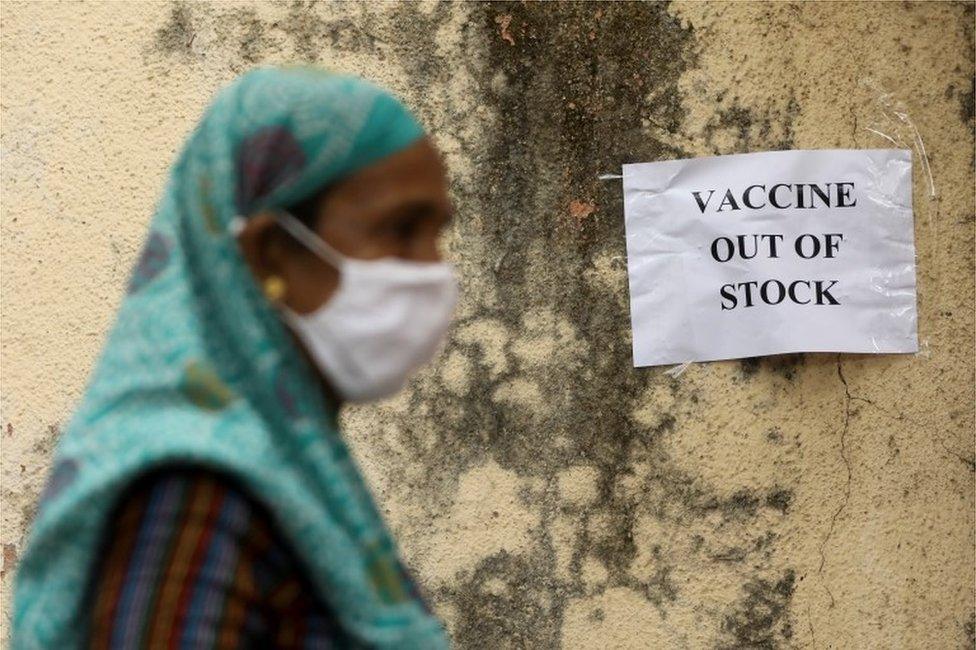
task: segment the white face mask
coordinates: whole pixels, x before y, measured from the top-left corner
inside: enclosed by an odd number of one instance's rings
[[[346,257],[327,244],[294,216],[284,211],[276,211],[277,220],[290,234],[340,272],[339,287],[328,301],[309,314],[298,314],[282,304],[283,318],[306,345],[311,356],[342,398],[351,402],[363,402],[391,396],[402,388],[411,375],[435,356],[448,329],[457,299],[458,291],[452,265],[444,262],[418,263],[391,257],[369,261]]]

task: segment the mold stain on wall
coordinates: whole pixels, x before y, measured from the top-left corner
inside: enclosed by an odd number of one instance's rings
[[[635,591],[663,618],[683,594],[672,576],[677,562],[685,572],[711,561],[734,567],[747,595],[715,619],[716,639],[760,624],[742,620],[742,608],[767,591],[778,594],[764,638],[776,641],[788,627],[789,592],[776,591],[776,576],[791,570],[774,557],[776,519],[786,516],[792,491],[779,485],[722,496],[705,482],[672,465],[660,442],[678,426],[684,401],[696,398],[657,373],[631,370],[620,185],[599,180],[599,174],[616,171],[622,161],[680,157],[684,152],[649,136],[641,126],[649,120],[665,129],[677,129],[684,117],[676,81],[694,61],[693,33],[658,4],[619,3],[541,5],[528,2],[470,6],[397,4],[385,14],[347,5],[346,15],[329,16],[313,3],[293,3],[272,23],[249,12],[225,11],[212,18],[242,61],[251,62],[269,33],[306,60],[321,60],[324,52],[365,54],[391,62],[404,72],[407,99],[431,125],[457,136],[462,154],[473,160],[473,175],[451,187],[461,215],[454,236],[457,251],[479,275],[469,279],[465,308],[436,370],[423,375],[397,404],[351,416],[393,440],[370,443],[389,454],[379,462],[409,510],[424,515],[401,534],[420,543],[412,555],[423,557],[424,528],[437,521],[466,473],[492,463],[520,487],[516,509],[540,513],[518,555],[503,547],[470,558],[456,574],[425,582],[436,604],[449,613],[453,635],[460,647],[555,647],[568,601],[620,586]],[[171,56],[193,39],[195,6],[178,3],[156,35],[155,52]],[[640,518],[657,519],[662,529],[691,519],[703,524],[698,548],[678,553],[661,539],[641,537],[636,530]],[[633,416],[649,388],[661,383],[674,394],[674,409],[656,414],[652,423],[638,422]],[[761,519],[765,529],[730,546],[716,543],[728,521],[745,528]],[[580,504],[559,489],[560,478],[578,467],[590,470],[575,488],[593,492]],[[770,119],[741,110],[722,118],[741,130]],[[463,102],[446,92],[459,65],[470,77]],[[446,28],[456,30],[457,46],[440,54],[430,41]],[[476,139],[462,136],[476,106]],[[614,259],[612,269],[595,278],[593,269]]]

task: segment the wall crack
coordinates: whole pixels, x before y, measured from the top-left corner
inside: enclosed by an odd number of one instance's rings
[[[849,503],[852,486],[852,468],[847,453],[846,441],[849,430],[852,413],[851,406],[854,398],[851,394],[848,383],[843,373],[840,358],[838,354],[837,365],[837,374],[844,387],[845,397],[845,406],[844,423],[840,438],[841,449],[840,454],[847,473],[843,500],[832,515],[827,533],[821,543],[820,550],[820,564],[817,572],[822,576],[826,560],[825,550],[827,545],[834,533],[838,519]],[[830,599],[830,607],[834,607],[835,599],[829,587],[825,581],[824,585]]]

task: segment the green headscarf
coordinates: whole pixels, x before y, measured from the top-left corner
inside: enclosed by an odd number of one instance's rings
[[[417,594],[338,430],[335,409],[326,403],[313,372],[257,286],[228,227],[234,215],[248,216],[264,208],[286,206],[308,197],[331,182],[410,145],[425,133],[405,107],[387,92],[359,78],[298,66],[256,68],[221,91],[189,138],[173,168],[124,299],[83,400],[63,434],[17,578],[13,623],[13,647],[66,649],[82,646],[87,632],[86,592],[108,518],[124,490],[137,476],[163,464],[188,463],[221,471],[236,479],[274,515],[277,528],[305,565],[319,594],[354,640],[370,647],[435,648],[447,646],[443,630]]]

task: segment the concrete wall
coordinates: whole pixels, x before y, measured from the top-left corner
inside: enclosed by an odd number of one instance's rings
[[[257,62],[305,59],[364,74],[397,90],[424,117],[448,157],[459,214],[450,242],[463,276],[464,300],[450,346],[402,398],[345,414],[348,434],[403,549],[460,647],[972,648],[974,632],[973,4],[423,4],[193,3],[2,3],[2,296],[3,594],[6,620],[12,577],[55,439],[85,384],[173,155],[217,87]],[[921,353],[908,356],[810,354],[695,365],[674,379],[660,368],[632,370],[620,184],[595,179],[625,162],[769,149],[891,146],[871,128],[915,149],[915,190]]]

